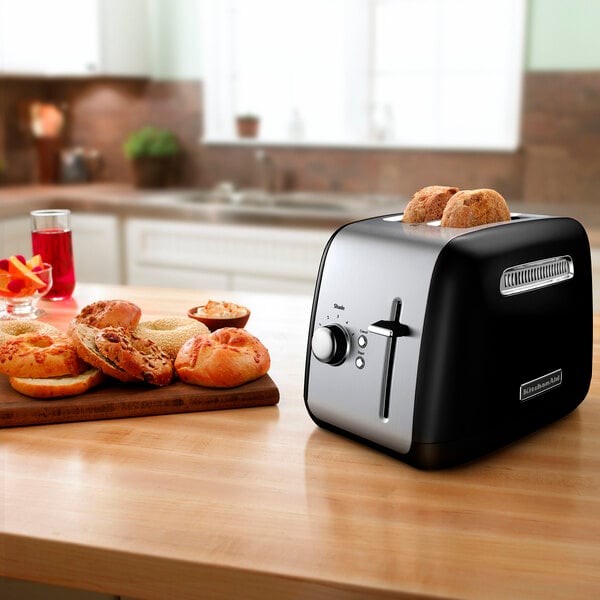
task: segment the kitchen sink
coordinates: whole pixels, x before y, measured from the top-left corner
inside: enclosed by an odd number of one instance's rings
[[[219,205],[260,210],[297,211],[316,213],[349,213],[382,212],[399,210],[403,205],[400,198],[390,196],[363,194],[303,192],[270,193],[258,189],[224,190],[217,189],[208,191],[157,192],[151,196],[150,201],[154,203],[186,203],[206,205]]]

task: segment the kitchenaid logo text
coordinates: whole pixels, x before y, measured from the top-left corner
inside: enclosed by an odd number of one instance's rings
[[[562,383],[562,369],[557,370],[542,376],[534,380],[525,383],[520,386],[520,401],[525,401],[533,397],[548,391],[558,386]]]

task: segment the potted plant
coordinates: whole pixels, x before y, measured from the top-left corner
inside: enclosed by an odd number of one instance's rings
[[[177,160],[181,152],[181,146],[175,134],[171,130],[157,128],[153,126],[147,126],[130,134],[123,147],[125,156],[132,161],[136,187],[144,188],[156,188],[165,187],[174,183]]]
[[[253,114],[243,114],[236,117],[236,123],[238,136],[241,138],[257,138],[260,120],[259,117]]]

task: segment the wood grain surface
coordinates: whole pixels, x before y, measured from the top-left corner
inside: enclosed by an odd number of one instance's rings
[[[148,384],[127,384],[109,380],[87,393],[72,397],[47,400],[29,398],[13,390],[4,376],[0,376],[0,427],[32,425],[155,415],[241,408],[276,404],[279,399],[278,389],[270,377],[266,375],[257,380],[236,388],[226,389],[210,389],[178,382],[162,387],[155,387]]]
[[[121,297],[138,302],[147,317],[182,313],[210,298],[231,300],[250,307],[253,313],[247,328],[268,347],[272,358],[271,375],[281,394],[278,406],[0,429],[0,575],[142,599],[306,598],[324,600],[343,598],[591,599],[600,596],[600,315],[594,317],[594,373],[588,396],[573,413],[543,429],[472,463],[443,471],[423,472],[360,444],[314,426],[303,403],[303,376],[311,298],[299,296],[88,286],[79,286],[73,304],[46,304],[48,321],[65,327],[76,308],[91,299]]]

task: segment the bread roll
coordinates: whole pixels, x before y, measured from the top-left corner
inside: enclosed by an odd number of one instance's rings
[[[210,334],[197,336],[187,341],[180,350],[175,361],[175,369],[181,380],[187,383],[216,388],[229,388],[238,386],[256,379],[267,373],[270,366],[270,357],[268,351],[262,343],[244,329],[230,327],[217,330]]]
[[[102,328],[108,326],[123,327],[127,329],[134,329],[138,324],[141,317],[141,309],[135,304],[129,301],[116,299],[98,301],[83,307],[77,316],[73,319],[69,328],[69,333],[71,333],[75,325],[82,324],[98,328]]]
[[[402,220],[406,223],[419,223],[431,221],[436,221],[441,219],[445,207],[450,198],[459,191],[457,187],[440,186],[434,185],[425,187],[417,191],[413,196],[406,208]]]
[[[477,226],[495,222],[510,221],[510,211],[505,200],[497,191],[490,189],[478,189],[474,190],[462,190],[453,195],[448,201],[441,220],[441,226],[461,228]]]

